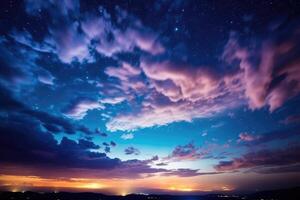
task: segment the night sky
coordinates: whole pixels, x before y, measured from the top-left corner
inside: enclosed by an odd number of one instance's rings
[[[16,191],[29,190],[94,191],[112,194],[145,193],[162,193],[179,194],[221,191],[252,191],[300,186],[300,2],[296,0],[264,1],[199,0],[191,1],[169,0],[146,1],[138,0],[117,1],[75,0],[31,0],[19,1],[1,0],[0,9],[0,189]]]

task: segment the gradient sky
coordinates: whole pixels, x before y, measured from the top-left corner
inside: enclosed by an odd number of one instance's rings
[[[197,193],[215,191],[251,191],[296,186],[300,185],[300,7],[299,1],[203,1],[158,0],[154,1],[123,1],[31,0],[19,1],[1,0],[0,14],[0,188],[14,191],[29,190],[48,190],[93,191],[116,194],[126,194],[135,192],[152,193]]]

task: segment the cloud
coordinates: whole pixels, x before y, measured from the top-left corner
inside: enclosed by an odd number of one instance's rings
[[[40,10],[44,10],[49,13],[49,15],[52,19],[52,23],[48,23],[48,30],[49,34],[47,34],[42,42],[38,42],[33,40],[29,33],[19,33],[16,38],[20,42],[24,44],[29,46],[35,50],[44,52],[48,52],[56,54],[60,60],[64,63],[70,63],[74,61],[82,62],[87,61],[91,61],[93,60],[89,49],[90,41],[80,30],[80,23],[77,21],[72,19],[72,15],[79,15],[79,2],[75,1],[71,3],[67,1],[63,1],[57,2],[47,1],[44,3],[40,3],[33,1],[26,1],[25,7],[28,14],[33,15]]]
[[[11,163],[15,164],[37,166],[46,165],[43,167],[49,167],[52,165],[57,167],[100,168],[114,168],[120,161],[117,159],[111,159],[102,153],[94,153],[92,158],[88,149],[94,149],[99,147],[90,141],[80,140],[78,143],[65,137],[64,136],[59,145],[51,133],[45,132],[40,129],[39,123],[29,118],[20,115],[8,117],[5,121],[2,117],[1,130],[1,132],[11,133],[9,134],[1,134],[1,153],[1,162]]]
[[[228,69],[221,74],[215,70],[215,67],[209,66],[195,66],[182,62],[174,62],[168,59],[164,59],[156,60],[142,57],[139,66],[144,74],[148,84],[145,84],[144,91],[148,91],[146,96],[140,106],[133,111],[135,113],[123,113],[112,117],[105,126],[111,131],[115,131],[119,130],[126,131],[135,130],[141,128],[166,125],[174,122],[185,121],[189,122],[196,118],[206,118],[221,112],[244,105],[248,105],[252,109],[259,109],[266,105],[273,111],[283,105],[285,101],[298,94],[300,90],[298,73],[298,43],[299,33],[293,27],[286,31],[280,31],[267,40],[263,40],[253,39],[255,43],[252,48],[242,46],[237,34],[231,34],[229,40],[225,46],[221,61],[228,65]],[[128,76],[121,76],[117,75],[121,83],[120,89],[125,93],[129,90],[121,86]]]
[[[81,62],[87,61],[89,62],[93,60],[90,53],[89,49],[89,45],[90,41],[85,37],[85,35],[79,32],[80,24],[77,22],[67,22],[71,24],[66,24],[65,26],[61,26],[50,28],[49,33],[50,31],[52,39],[57,51],[57,54],[60,60],[65,63],[70,63],[75,60],[76,61],[83,63]]]
[[[105,142],[101,143],[104,145],[104,150],[106,153],[110,153],[111,151],[111,147],[115,147],[117,144],[115,142],[111,141],[110,143]]]
[[[215,167],[216,170],[221,171],[229,171],[242,169],[246,168],[250,168],[262,166],[270,167],[283,166],[287,165],[296,164],[300,162],[299,158],[300,158],[299,149],[300,151],[300,146],[294,145],[285,148],[269,150],[265,149],[257,151],[250,152],[238,158],[235,158],[231,160],[227,161],[220,161]]]
[[[45,70],[41,71],[38,75],[38,80],[42,83],[46,84],[47,85],[54,85],[54,83],[55,77],[49,72]]]
[[[58,2],[48,1],[39,2],[34,0],[25,0],[25,10],[28,14],[33,15],[34,15],[38,14],[41,9],[44,9],[51,13],[49,14],[56,15],[54,14],[68,15],[69,12],[76,12],[79,8],[79,1],[77,0],[73,0],[71,1],[67,0],[63,0]]]
[[[108,98],[102,99],[99,101],[103,104],[109,104],[113,105],[121,103],[127,99],[124,97],[116,97],[114,98]]]
[[[259,137],[255,136],[254,136],[245,132],[241,133],[240,132],[238,142],[250,142],[255,140]]]
[[[117,105],[123,103],[130,108],[133,112],[123,112],[116,115],[111,114],[106,125],[108,131],[129,131],[147,127],[160,126],[182,121],[190,122],[194,119],[201,118],[206,118],[227,110],[248,104],[251,109],[258,109],[268,105],[271,112],[283,105],[286,101],[299,93],[299,48],[299,35],[297,23],[282,30],[276,30],[276,34],[271,33],[265,39],[251,38],[252,46],[239,38],[238,34],[231,34],[217,66],[209,65],[195,65],[181,59],[177,60],[168,54],[174,49],[169,49],[164,43],[164,39],[159,32],[144,25],[141,20],[117,6],[112,11],[100,6],[97,11],[87,12],[80,8],[80,2],[58,1],[46,1],[42,3],[29,0],[24,3],[27,14],[36,16],[41,11],[47,14],[50,20],[44,33],[38,38],[29,31],[11,30],[8,38],[12,39],[30,55],[36,54],[38,58],[47,53],[70,67],[74,61],[83,64],[95,62],[100,54],[114,61],[112,65],[106,66],[104,72],[108,77],[98,82],[102,86],[100,92],[105,98],[99,99],[101,104]],[[16,79],[33,76],[33,66],[37,58],[31,58],[29,70],[24,70],[23,63],[18,61],[14,66],[0,71],[0,76],[6,79]],[[66,115],[76,119],[81,119],[85,116],[89,109],[78,108]],[[55,76],[49,75],[37,75],[34,80],[49,85],[53,85]],[[123,53],[133,55],[138,58],[129,61],[122,58]],[[97,110],[97,105],[90,103],[89,107]],[[179,56],[186,57],[187,52],[183,51]],[[12,59],[19,56],[11,55]],[[28,59],[22,57],[22,61]]]
[[[138,76],[140,73],[141,75],[141,70],[138,68],[132,66],[127,63],[122,63],[122,66],[117,68],[118,67],[108,67],[105,69],[105,73],[109,76],[111,77],[115,77],[123,81],[128,81],[131,77]]]
[[[170,176],[187,177],[199,176],[208,175],[213,175],[223,173],[221,172],[199,172],[199,170],[188,169],[180,168],[182,169],[173,170],[175,171],[165,172],[164,175],[166,176]]]
[[[70,3],[69,1],[62,1],[58,2],[48,1],[41,3],[29,0],[25,5],[27,13],[33,15],[41,11],[47,12],[52,20],[48,25],[48,33],[42,42],[37,42],[33,40],[27,32],[16,36],[19,42],[32,48],[38,51],[44,51],[53,53],[57,55],[61,62],[70,64],[74,61],[82,62],[94,62],[94,57],[93,52],[97,52],[102,55],[113,58],[116,54],[124,52],[134,52],[137,48],[145,52],[155,55],[162,53],[166,50],[158,39],[159,35],[150,29],[144,26],[140,20],[118,7],[114,9],[118,21],[114,21],[110,13],[103,7],[99,7],[98,12],[91,12],[89,13],[80,11],[80,1]],[[120,24],[126,24],[126,29]]]
[[[63,113],[68,117],[79,120],[79,119],[83,119],[87,114],[88,111],[91,110],[98,109],[102,109],[105,107],[97,101],[92,99],[86,98],[78,98],[74,101],[70,104],[70,105],[63,109]]]
[[[218,79],[217,74],[212,71],[206,67],[201,67],[193,68],[190,66],[181,66],[167,61],[163,62],[159,62],[154,63],[146,61],[142,61],[141,66],[145,75],[149,78],[154,81],[153,84],[157,91],[168,97],[172,101],[177,101],[181,100],[186,99],[192,102],[196,101],[201,100],[213,99],[222,94],[219,90],[220,79]]]
[[[146,89],[147,89],[141,74],[142,72],[140,68],[139,67],[135,67],[125,62],[124,62],[118,67],[107,67],[104,72],[110,77],[112,77],[118,79],[119,83],[118,89],[122,91],[125,95],[123,98],[118,97],[112,98],[118,102],[131,99],[129,96],[133,95],[134,93],[139,94],[145,93],[147,91],[142,91]],[[114,104],[114,100],[109,102],[110,99],[108,99],[108,104],[109,103]],[[107,99],[104,99],[104,101],[107,101]]]
[[[115,142],[103,143],[105,153],[90,150],[97,150],[101,147],[90,140],[80,139],[78,141],[72,140],[64,136],[59,144],[48,130],[43,129],[41,125],[45,123],[53,125],[60,124],[62,125],[60,120],[44,113],[31,111],[21,112],[24,106],[16,101],[11,101],[7,105],[11,105],[5,108],[11,111],[9,115],[1,115],[0,126],[1,135],[0,136],[0,149],[2,153],[0,154],[1,173],[12,173],[11,169],[23,168],[18,173],[25,175],[31,175],[45,177],[76,177],[76,174],[84,174],[88,177],[115,178],[142,178],[145,174],[149,175],[169,171],[165,169],[153,168],[149,165],[154,161],[158,160],[157,156],[147,160],[134,160],[122,161],[117,158],[110,158],[105,154],[110,152],[110,146],[115,146]]]
[[[243,144],[251,147],[252,146],[259,145],[267,143],[278,140],[283,140],[294,137],[300,136],[299,126],[294,126],[294,127],[278,130],[272,131],[255,136],[243,133],[242,132],[242,136],[240,133],[240,139],[237,141],[242,141],[245,143]]]
[[[18,91],[25,88],[28,92],[32,91],[34,86],[39,82],[38,77],[38,72],[45,71],[41,66],[36,63],[42,57],[34,51],[33,51],[21,45],[15,43],[11,40],[4,39],[0,40],[1,46],[0,50],[1,54],[0,59],[1,68],[0,73],[1,83],[3,86],[11,88],[13,90]]]
[[[203,135],[203,137],[208,135],[207,131],[203,131],[201,134],[202,137]]]
[[[183,101],[181,102],[172,102],[165,97],[158,95],[153,94],[149,99],[143,102],[141,110],[138,110],[131,113],[124,113],[112,118],[106,125],[107,129],[111,131],[115,131],[119,130],[126,131],[135,130],[141,128],[166,125],[175,122],[184,121],[191,122],[195,118],[202,118],[211,116],[227,108],[235,106],[235,100],[231,100],[227,99],[223,104],[215,104],[211,101],[207,102],[202,102],[192,103]]]
[[[238,59],[239,63],[240,73],[245,91],[245,95],[249,102],[249,107],[252,109],[258,109],[268,105],[270,111],[273,111],[281,106],[289,99],[299,93],[300,89],[299,64],[300,64],[299,55],[300,54],[299,47],[300,42],[299,37],[299,31],[297,31],[297,27],[292,27],[290,26],[283,30],[279,30],[268,39],[257,42],[256,46],[261,46],[254,49],[250,49],[242,46],[239,42],[238,36],[235,34],[231,34],[230,38],[225,48],[223,56],[224,59],[231,64]],[[257,64],[253,60],[259,60]]]
[[[103,7],[99,7],[100,17],[92,16],[87,17],[86,19],[82,21],[82,28],[83,30],[89,38],[91,40],[97,41],[95,45],[94,45],[97,52],[111,58],[115,54],[123,52],[133,52],[136,47],[144,51],[154,55],[159,54],[164,52],[165,50],[163,46],[158,40],[158,34],[155,33],[150,29],[142,25],[141,21],[134,17],[130,15],[125,11],[117,7],[116,10],[119,25],[123,22],[129,25],[127,27],[124,31],[116,26],[118,25],[112,22],[111,15]],[[130,23],[128,24],[128,19],[130,19]]]
[[[107,153],[110,153],[111,152],[111,148],[109,146],[105,146],[104,150],[106,154]]]
[[[92,149],[99,149],[100,147],[100,146],[95,144],[91,141],[83,139],[79,139],[78,142],[79,146],[83,147],[81,148]]]
[[[53,53],[57,55],[61,62],[66,63],[70,63],[74,61],[83,62],[88,61],[92,61],[93,59],[90,53],[89,48],[90,41],[80,30],[80,23],[72,18],[72,15],[79,15],[79,1],[75,1],[71,3],[68,1],[53,2],[51,1],[45,1],[45,3],[41,3],[34,1],[28,0],[25,4],[27,13],[30,15],[34,15],[41,10],[48,12],[50,17],[50,21],[48,24],[48,33],[42,42],[32,41],[32,37],[26,37],[26,33],[22,33],[25,37],[19,34],[18,37],[20,42],[29,46],[34,49],[38,51],[44,51]],[[47,48],[39,48],[44,46],[45,46],[45,44]]]
[[[296,164],[292,165],[283,166],[275,167],[261,167],[260,169],[260,167],[252,169],[251,168],[251,172],[254,172],[262,174],[269,174],[282,173],[299,172],[300,172],[300,164]]]
[[[15,41],[21,44],[31,48],[31,49],[39,52],[43,52],[47,53],[52,52],[50,53],[55,52],[55,48],[54,47],[51,43],[51,41],[47,41],[47,39],[44,40],[43,43],[39,43],[35,41],[30,33],[26,31],[22,32],[17,32],[15,29],[10,35]]]
[[[179,170],[175,170],[170,172],[164,173],[164,174],[168,176],[172,176],[176,175],[174,176],[185,177],[189,177],[198,176],[199,174],[198,175],[198,170],[186,169],[177,169]]]
[[[105,146],[109,146],[110,145],[106,142],[101,143]]]
[[[123,133],[121,136],[121,138],[125,140],[129,140],[134,138],[134,134],[132,133]]]
[[[161,162],[162,163],[158,163],[155,165],[160,166],[167,166],[169,164],[165,163]]]
[[[187,160],[197,160],[203,158],[207,155],[208,152],[206,152],[201,149],[197,147],[192,143],[190,143],[182,146],[180,145],[175,148],[170,155],[163,159],[170,162],[184,161]]]
[[[0,102],[4,103],[0,105],[5,105],[5,107],[0,107],[0,111],[1,110],[7,114],[8,116],[12,115],[19,115],[23,116],[27,118],[29,117],[30,118],[34,121],[39,121],[44,128],[52,133],[56,133],[61,132],[67,134],[75,134],[77,130],[78,131],[89,135],[94,133],[91,130],[84,126],[79,124],[74,124],[67,119],[62,117],[52,115],[42,111],[37,110],[33,110],[22,103],[16,99],[13,95],[11,91],[2,86],[0,86],[0,93],[3,98],[1,98]]]
[[[132,147],[129,147],[125,149],[124,152],[126,155],[139,155],[140,154],[140,150],[136,148]]]
[[[128,131],[148,127],[165,125],[174,122],[185,121],[189,122],[196,118],[208,117],[221,111],[235,107],[242,104],[239,98],[239,90],[235,89],[235,79],[228,75],[223,78],[215,71],[207,67],[185,65],[181,65],[168,61],[155,62],[153,61],[146,61],[145,59],[141,61],[140,66],[149,83],[144,85],[144,89],[146,98],[144,98],[140,108],[133,113],[124,113],[114,117],[106,124],[107,130],[114,131],[119,130]],[[124,77],[124,73],[120,74],[111,72],[111,75],[117,77],[121,82],[121,88],[126,94],[128,90],[123,84],[127,82],[128,78],[128,73]],[[141,93],[137,88],[135,92],[140,95]]]
[[[223,126],[224,126],[224,122],[220,122],[216,124],[214,124],[210,127],[212,128],[219,128]]]
[[[282,122],[280,123],[286,124],[290,124],[300,122],[300,115],[291,115],[287,117],[283,120],[279,122]]]
[[[116,145],[116,143],[112,141],[110,142],[110,146],[115,147]]]
[[[95,133],[98,134],[103,137],[107,137],[108,136],[107,133],[100,131],[100,129],[98,128],[96,128]]]

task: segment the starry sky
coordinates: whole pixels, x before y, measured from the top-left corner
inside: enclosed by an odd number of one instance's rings
[[[251,191],[300,186],[300,1],[219,0],[183,1],[179,0],[151,1],[129,0],[125,1],[33,0],[18,1],[3,0],[0,8],[0,189],[16,191],[29,190],[94,191],[112,194],[145,193],[162,193],[179,194],[221,191]]]

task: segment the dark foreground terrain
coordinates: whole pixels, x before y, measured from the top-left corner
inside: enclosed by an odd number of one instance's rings
[[[230,200],[300,200],[300,187],[296,188],[279,190],[265,191],[249,194],[238,195],[220,194],[198,195],[189,196],[187,195],[183,196],[163,195],[142,195],[132,194],[125,196],[111,196],[95,193],[69,193],[65,192],[53,193],[26,192],[0,192],[0,200],[120,200],[181,200],[225,200],[223,199]]]

